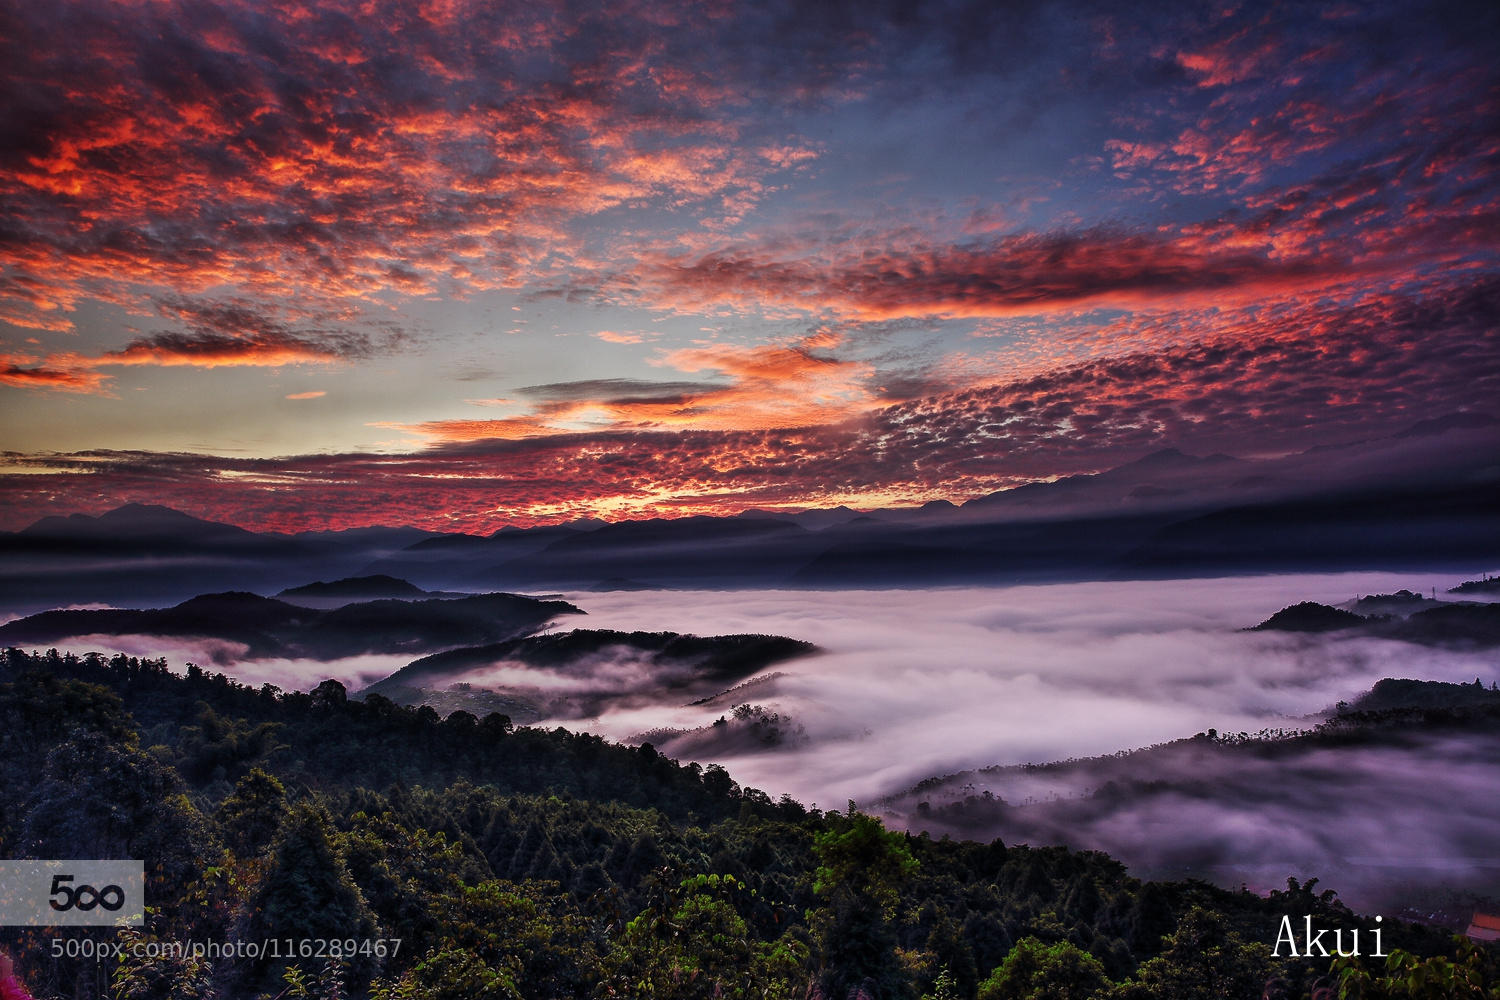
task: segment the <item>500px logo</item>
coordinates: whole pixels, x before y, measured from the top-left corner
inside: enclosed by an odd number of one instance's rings
[[[0,926],[141,926],[144,921],[144,862],[139,860],[23,860],[0,860]]]
[[[74,888],[64,884],[73,880],[73,875],[53,875],[51,891],[49,895],[49,905],[55,910],[64,912],[75,908],[82,911],[92,910],[97,906],[112,912],[122,909],[126,899],[124,889],[118,885],[106,885],[101,890],[86,884]],[[60,894],[64,897],[62,903],[54,898]]]

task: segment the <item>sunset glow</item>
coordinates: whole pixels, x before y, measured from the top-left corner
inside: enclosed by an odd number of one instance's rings
[[[963,2],[892,15],[820,5],[354,3],[6,2],[0,41],[0,392],[4,413],[3,529],[61,510],[99,512],[136,499],[254,528],[293,530],[396,523],[475,532],[561,521],[960,501],[1023,482],[1109,468],[1163,447],[1250,456],[1365,439],[1450,413],[1491,412],[1500,393],[1500,75],[1493,4],[1179,5],[1167,10],[1082,2],[1025,9]]]

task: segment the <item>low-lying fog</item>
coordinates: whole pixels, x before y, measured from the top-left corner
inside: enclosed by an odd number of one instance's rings
[[[969,839],[1000,838],[1008,843],[1057,844],[1103,851],[1126,862],[1135,875],[1173,877],[1189,874],[1231,886],[1243,883],[1260,892],[1283,886],[1287,877],[1317,877],[1358,909],[1377,913],[1442,898],[1443,887],[1493,894],[1500,880],[1496,835],[1500,830],[1500,733],[1470,732],[1461,737],[1406,732],[1388,744],[1279,747],[1275,753],[1256,746],[1223,746],[1205,742],[1179,743],[1141,757],[1095,759],[1060,768],[971,772],[946,785],[900,797],[878,809],[895,825]],[[990,793],[1013,805],[999,806],[984,796]]]
[[[769,633],[813,642],[827,652],[775,665],[761,673],[769,678],[707,705],[685,706],[683,696],[632,685],[634,694],[593,719],[557,721],[622,740],[663,729],[690,730],[708,725],[743,701],[774,711],[802,733],[776,747],[696,757],[725,764],[740,783],[834,808],[891,794],[927,777],[975,767],[1103,754],[1183,737],[1212,728],[1228,733],[1283,726],[1362,693],[1384,676],[1488,683],[1500,676],[1494,652],[1455,652],[1380,639],[1243,631],[1287,605],[1308,599],[1333,604],[1404,588],[1442,595],[1458,579],[1416,574],[1357,573],[917,590],[643,591],[567,593],[588,615],[558,620],[557,627],[721,634]],[[402,667],[409,656],[372,654],[335,661],[241,660],[238,644],[144,636],[89,636],[65,645],[165,657],[175,669],[190,660],[250,683],[305,690],[332,676],[354,690]],[[464,675],[465,681],[548,688],[554,673],[508,663]],[[566,683],[610,692],[621,667],[600,656],[589,669],[569,668]],[[685,741],[703,752],[716,744],[712,739]],[[667,737],[652,736],[670,753]]]
[[[740,782],[829,808],[887,795],[926,777],[989,764],[1049,761],[1139,747],[1204,731],[1252,732],[1320,711],[1390,676],[1489,683],[1500,676],[1493,654],[1451,652],[1389,641],[1239,631],[1300,600],[1340,603],[1359,595],[1407,589],[1441,592],[1459,580],[1414,575],[1363,573],[908,591],[788,591],[576,593],[567,597],[588,611],[587,627],[722,633],[765,632],[808,640],[828,652],[770,668],[783,676],[707,708],[662,705],[609,712],[578,726],[621,739],[653,729],[702,727],[742,699],[773,709],[803,727],[808,738],[789,747],[718,758]]]
[[[693,707],[608,653],[554,675],[506,662],[467,675],[472,683],[546,690],[551,680],[610,695],[598,717],[552,721],[624,741],[645,735],[669,755],[725,764],[739,783],[838,810],[851,798],[867,807],[926,778],[972,768],[1108,754],[1216,730],[1223,734],[1312,725],[1311,715],[1363,692],[1384,676],[1489,684],[1500,679],[1500,659],[1490,652],[1459,652],[1381,639],[1241,631],[1288,605],[1308,600],[1332,604],[1404,588],[1441,596],[1461,579],[1402,572],[921,590],[580,592],[565,595],[588,614],[558,621],[557,628],[772,634],[810,641],[826,652],[774,665],[723,697]],[[1348,750],[1284,763],[1219,759],[1158,776],[1198,787],[1137,801],[1033,811],[1022,825],[1041,843],[1052,831],[1073,846],[1111,849],[1128,864],[1148,867],[1191,860],[1193,869],[1227,883],[1277,884],[1288,874],[1321,875],[1351,900],[1396,878],[1427,885],[1437,863],[1443,885],[1492,882],[1500,812],[1469,809],[1465,819],[1449,807],[1500,783],[1500,762],[1474,748],[1425,738],[1377,751]],[[237,661],[236,651],[141,639],[138,654],[215,663],[247,683],[306,689],[329,676],[356,688],[402,667],[406,657],[365,656],[339,662]],[[994,790],[1012,803],[1053,794],[1072,800],[1090,789],[1033,787],[1013,773],[995,778]],[[897,822],[915,822],[913,796],[885,810]],[[1340,853],[1365,873],[1330,870],[1330,859]],[[735,704],[758,705],[760,713],[734,720]],[[1405,846],[1392,839],[1413,830],[1423,833]],[[967,830],[969,837],[1000,834],[998,828]]]
[[[807,736],[761,751],[730,738],[718,742],[731,752],[706,755],[714,731],[659,742],[667,752],[723,762],[739,782],[836,809],[852,798],[898,825],[950,832],[914,813],[917,795],[881,807],[874,801],[934,776],[975,767],[1107,754],[1217,729],[1221,734],[1310,726],[1301,718],[1363,693],[1384,676],[1490,684],[1500,678],[1494,652],[1457,652],[1380,639],[1239,631],[1304,599],[1333,604],[1405,588],[1440,595],[1458,579],[1369,573],[917,591],[570,594],[589,614],[589,625],[718,633],[760,631],[805,638],[828,652],[770,669],[782,675],[704,708],[659,707],[608,712],[585,727],[620,739],[657,727],[695,728],[743,699],[767,707]],[[1056,795],[1058,804],[1006,812],[955,835],[1108,850],[1139,872],[1169,877],[1189,874],[1264,891],[1295,877],[1319,876],[1357,908],[1390,912],[1453,890],[1493,891],[1500,865],[1500,809],[1486,792],[1500,785],[1496,747],[1419,736],[1399,746],[1317,752],[1276,761],[1208,754],[1191,767],[1192,748],[1150,761],[1136,780],[1172,782],[1156,794],[1112,800],[1071,799],[1091,791],[1038,775],[1034,787],[1015,773],[977,780],[1013,803]],[[937,806],[955,791],[926,796]]]

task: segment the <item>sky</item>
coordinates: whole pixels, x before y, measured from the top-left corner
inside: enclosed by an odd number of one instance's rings
[[[1500,11],[1491,3],[1196,4],[1050,3],[726,3],[204,2],[0,2],[0,529],[16,529],[46,514],[151,502],[258,529],[299,530],[396,523],[474,532],[562,521],[963,500],[1025,481],[1110,468],[1164,447],[1256,457],[1387,434],[1448,412],[1493,412],[1500,393]]]

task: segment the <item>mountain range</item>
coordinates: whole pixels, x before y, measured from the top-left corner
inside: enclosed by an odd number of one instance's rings
[[[1169,448],[1104,472],[1027,484],[966,501],[860,512],[843,507],[801,512],[750,510],[735,516],[573,523],[523,529],[508,527],[488,535],[441,534],[405,527],[286,534],[255,532],[154,505],[131,503],[101,515],[48,516],[18,532],[0,533],[0,613],[21,614],[66,604],[159,605],[226,588],[276,594],[315,578],[388,576],[430,592],[639,588],[856,587],[1203,576],[1275,571],[1434,568],[1475,571],[1500,560],[1500,421],[1482,414],[1458,414],[1421,423],[1391,437],[1273,458],[1194,457]],[[349,595],[281,594],[288,600],[330,605]]]

